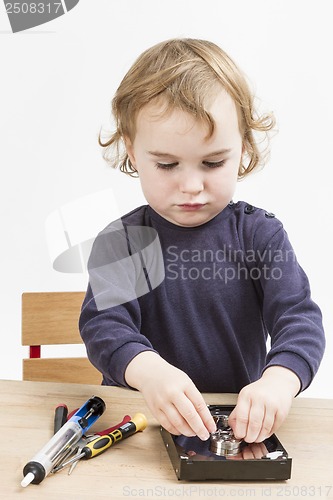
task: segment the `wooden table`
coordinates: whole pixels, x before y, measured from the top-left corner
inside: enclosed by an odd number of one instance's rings
[[[192,482],[178,481],[161,438],[158,423],[151,415],[139,393],[119,388],[76,384],[63,384],[40,382],[0,381],[1,405],[1,429],[2,449],[0,461],[0,497],[6,499],[40,499],[44,500],[63,499],[128,499],[144,498],[153,499],[188,498],[192,499],[219,498],[296,498],[333,499],[333,400],[297,398],[286,421],[277,434],[293,460],[292,477],[289,481],[273,482]],[[93,429],[98,430],[104,429],[122,420],[125,414],[133,415],[137,412],[145,412],[149,423],[147,429],[118,444],[100,456],[88,461],[81,461],[70,476],[64,470],[56,474],[47,476],[42,483],[24,488],[20,486],[24,466],[52,436],[54,409],[57,404],[66,403],[70,411],[77,408],[93,395],[99,396],[106,402],[106,411],[94,425]],[[228,394],[206,394],[205,401],[211,404],[235,404],[235,396]]]

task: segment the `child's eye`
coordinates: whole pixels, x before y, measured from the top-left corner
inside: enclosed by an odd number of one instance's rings
[[[156,163],[156,168],[166,170],[170,170],[177,166],[178,164],[177,162],[169,163],[163,163],[160,162]]]
[[[222,167],[225,163],[226,160],[224,158],[223,160],[216,162],[212,162],[204,161],[203,164],[209,168],[215,168]]]
[[[178,162],[168,163],[157,162],[155,166],[159,169],[166,170],[171,170],[175,168],[178,164]],[[205,161],[204,160],[203,165],[211,169],[221,167],[223,166],[226,160],[225,159],[217,162],[213,162]]]

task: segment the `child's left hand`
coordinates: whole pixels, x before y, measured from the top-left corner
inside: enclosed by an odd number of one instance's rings
[[[260,379],[244,387],[239,394],[236,406],[229,416],[229,423],[237,439],[244,439],[247,443],[257,442],[261,442],[275,432],[281,425],[287,416],[289,412],[293,399],[300,390],[300,383],[299,379],[295,373],[288,369],[280,366],[273,366],[267,368]]]

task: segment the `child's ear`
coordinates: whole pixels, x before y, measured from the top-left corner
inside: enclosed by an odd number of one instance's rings
[[[128,137],[124,137],[124,141],[127,154],[133,167],[135,167],[135,160],[133,144],[132,143]]]

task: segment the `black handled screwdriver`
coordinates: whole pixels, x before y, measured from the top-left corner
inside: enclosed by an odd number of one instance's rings
[[[68,407],[64,404],[60,404],[55,408],[54,423],[54,434],[56,434],[59,430],[67,421],[68,411]]]
[[[143,431],[147,425],[147,418],[141,413],[136,413],[130,421],[122,425],[110,433],[106,435],[99,436],[85,445],[82,449],[81,454],[54,468],[53,472],[57,472],[66,466],[81,459],[89,459],[101,454],[115,443],[130,436],[139,431]]]

